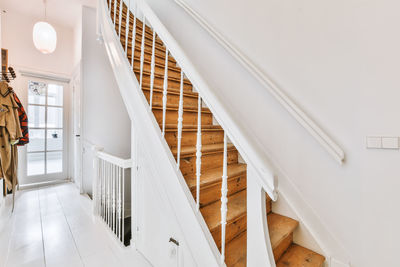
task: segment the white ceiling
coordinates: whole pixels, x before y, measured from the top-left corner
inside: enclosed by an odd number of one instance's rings
[[[84,5],[88,6],[95,7],[97,2],[96,0],[47,0],[47,18],[48,22],[57,24],[63,26],[73,28],[75,25],[81,13],[80,10],[81,6]],[[6,12],[17,12],[40,20],[44,19],[44,5],[43,0],[0,0],[0,7],[2,10],[6,10]]]

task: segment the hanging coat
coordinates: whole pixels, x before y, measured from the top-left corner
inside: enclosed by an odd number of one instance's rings
[[[24,146],[24,145],[29,143],[29,135],[28,122],[28,118],[23,106],[16,93],[13,93],[14,100],[17,102],[18,106],[18,113],[21,130],[23,137],[20,138],[18,144],[16,145],[20,146]]]
[[[17,148],[14,144],[18,143],[19,139],[23,137],[19,120],[18,111],[18,105],[14,98],[13,93],[6,93],[10,91],[6,82],[2,81],[0,84],[0,166],[0,177],[4,178],[6,184],[9,189],[14,189],[18,183],[17,176],[17,163],[18,159],[17,154]]]

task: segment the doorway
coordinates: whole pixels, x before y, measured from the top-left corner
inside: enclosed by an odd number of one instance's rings
[[[21,150],[22,164],[20,170],[21,182],[25,184],[31,184],[43,182],[49,182],[57,180],[67,179],[68,174],[68,169],[67,165],[68,161],[68,145],[67,116],[68,112],[66,103],[68,84],[51,80],[33,77],[23,77],[23,84],[21,90],[27,90],[23,93],[27,96],[27,103],[25,103],[28,119],[30,141],[28,145]]]

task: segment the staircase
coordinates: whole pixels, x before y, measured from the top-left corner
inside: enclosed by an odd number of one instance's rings
[[[198,207],[206,223],[219,250],[225,249],[225,262],[228,267],[235,266],[246,266],[246,224],[247,220],[246,203],[246,183],[247,165],[241,162],[239,153],[233,144],[224,145],[225,134],[221,126],[215,124],[212,113],[204,104],[188,79],[182,77],[182,71],[173,57],[169,54],[160,38],[153,39],[153,30],[146,25],[143,38],[143,22],[137,18],[135,22],[133,13],[129,12],[129,30],[126,29],[128,8],[121,0],[109,0],[110,15],[115,25],[115,29],[128,58],[129,62],[133,62],[133,70],[151,107],[153,113],[176,160],[194,199],[198,201]],[[295,220],[272,212],[272,200],[267,196],[267,218],[270,238],[276,266],[292,266],[315,267],[322,267],[326,258],[293,242],[293,234],[299,223]],[[227,191],[227,203],[226,226],[225,234],[222,234],[221,219],[221,190],[224,186],[223,181],[225,160],[226,161]],[[201,155],[199,152],[198,136],[201,136]],[[201,160],[201,169],[197,169],[200,154]],[[180,133],[179,118],[183,118]],[[225,236],[225,245],[221,240]],[[134,43],[132,36],[135,31]],[[141,59],[143,67],[141,72]],[[121,10],[121,1],[123,5]]]

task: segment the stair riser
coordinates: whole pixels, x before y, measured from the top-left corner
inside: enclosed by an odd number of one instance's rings
[[[126,15],[127,10],[126,9],[126,5],[124,5],[121,19],[123,23],[122,22],[122,27],[125,27],[125,20],[127,16]],[[119,21],[119,10],[120,12],[119,3],[117,6],[116,14],[116,18],[117,24]],[[132,13],[130,12],[130,24],[131,28],[134,20],[134,17]],[[147,25],[146,26],[146,33],[150,34],[152,33],[152,29]],[[142,29],[142,22],[138,20],[137,21],[137,28]],[[114,9],[113,5],[111,11],[112,18],[113,20],[114,13]]]
[[[169,68],[168,71],[168,77],[177,79],[181,79],[181,71],[176,68]],[[162,67],[155,65],[154,72],[155,70],[155,75],[161,75],[163,76],[165,71],[165,67]],[[145,72],[151,73],[151,64],[148,62],[143,62],[143,68]],[[134,63],[135,72],[140,71],[140,61],[138,60],[137,59]]]
[[[159,66],[163,68],[164,68],[165,64],[165,53],[161,53],[157,54],[156,52],[155,57],[155,63]],[[148,50],[145,50],[144,57],[145,62],[151,62],[152,52],[151,50],[147,51]],[[136,49],[138,50],[135,50],[135,55],[134,62],[137,61],[141,62],[140,61],[141,54],[140,53],[140,49]],[[174,61],[172,57],[169,57],[169,66],[174,67],[176,67],[176,64],[175,59]],[[131,50],[128,50],[128,59],[130,63],[131,61]]]
[[[179,82],[175,79],[168,77],[168,88],[170,88],[176,90],[180,90],[180,82]],[[163,89],[164,83],[164,78],[159,76],[155,76],[154,79],[154,86],[160,89]],[[147,72],[143,72],[143,83],[144,87],[149,88],[150,88],[150,76]],[[187,83],[184,83],[184,90],[187,91],[192,91],[192,85]],[[135,70],[136,77],[140,82],[140,72],[136,71]]]
[[[204,130],[206,131],[202,131],[202,137],[201,135],[202,144],[204,145],[209,144],[213,144],[222,143],[224,138],[224,135],[223,130],[216,131],[212,131]],[[181,145],[183,146],[192,145],[196,145],[197,141],[197,131],[184,131],[182,132],[182,136]],[[177,135],[178,135],[177,131],[173,132],[166,132],[166,133],[165,137],[170,147],[176,147],[177,145]]]
[[[237,236],[241,233],[245,231],[247,226],[247,216],[245,215],[241,217],[236,219],[235,221],[227,223],[226,226],[226,235],[225,242],[228,243]],[[216,244],[219,249],[221,248],[221,227],[220,225],[217,229],[212,232],[212,235],[214,240]]]
[[[205,187],[201,187],[200,190],[200,206],[202,207],[207,205],[216,201],[220,201],[221,193],[221,187],[222,183],[220,182]],[[239,176],[228,179],[228,196],[230,196],[244,189],[246,189],[246,174],[244,174]],[[196,188],[193,188],[191,192],[193,196],[196,200]]]
[[[221,167],[223,163],[223,151],[207,154],[203,153],[202,157],[201,166],[201,170],[202,172],[207,169]],[[196,157],[194,154],[193,156],[181,157],[180,166],[181,171],[184,176],[189,175],[194,175],[196,172]],[[228,164],[237,163],[238,161],[238,154],[237,150],[229,150],[228,153]]]
[[[183,96],[183,104],[184,108],[188,108],[195,109],[197,108],[197,96],[196,98],[192,97]],[[175,94],[170,94],[168,91],[167,98],[167,107],[179,107],[179,95]],[[158,106],[162,106],[162,99],[163,95],[161,92],[157,91],[153,91],[153,99],[152,104]],[[144,93],[149,103],[150,100],[150,91],[148,90],[143,90]]]
[[[267,214],[271,213],[272,211],[272,200],[270,198],[266,198],[266,210]]]
[[[165,55],[166,52],[165,47],[157,45],[155,47],[155,53],[161,55]],[[150,53],[152,53],[152,42],[145,42],[145,51],[147,51]],[[141,38],[140,40],[136,40],[135,45],[135,50],[140,51],[141,49]],[[125,50],[125,42],[123,38],[122,37],[120,41],[124,48]],[[131,51],[132,49],[132,43],[128,43],[128,51]],[[139,53],[140,55],[140,52]]]
[[[140,43],[142,42],[142,33],[143,33],[141,28],[136,27],[135,40]],[[145,35],[145,43],[150,44],[150,46],[152,46],[153,40],[153,35],[152,31],[151,33],[146,32]],[[123,39],[125,43],[126,32],[125,23],[124,21],[121,28],[121,34],[120,39]],[[164,45],[160,38],[156,36],[156,42],[155,40],[156,46],[163,49]],[[131,22],[131,25],[129,29],[128,40],[129,43],[133,42],[132,41],[132,36],[133,22]],[[119,28],[118,22],[115,27],[118,34],[119,29],[118,26]]]
[[[183,121],[184,121],[189,124],[197,124],[197,112],[191,112],[185,111],[183,114]],[[177,123],[178,115],[178,111],[176,110],[167,110],[166,113],[166,124],[173,124]],[[210,113],[203,113],[202,116],[202,124],[209,125],[213,124],[212,123],[212,114]],[[153,109],[153,112],[155,116],[158,123],[160,124],[162,123],[162,119],[163,113],[162,109]]]
[[[136,40],[135,44],[135,48],[139,49],[141,46],[142,38],[141,33],[136,33],[136,37],[135,40]],[[145,41],[145,45],[147,48],[151,50],[152,48],[152,36],[146,35]],[[163,44],[157,41],[155,47],[157,51],[161,52],[164,51],[165,53],[165,48]],[[120,36],[121,45],[122,43],[125,48],[125,37],[123,32],[121,32],[121,38]],[[132,48],[131,43],[132,45],[132,40],[131,36],[128,40],[128,46],[130,49]],[[118,30],[117,27],[116,30]]]
[[[293,240],[293,233],[292,233],[289,235],[283,240],[280,243],[274,250],[273,248],[274,258],[276,262],[289,247],[292,244]]]

